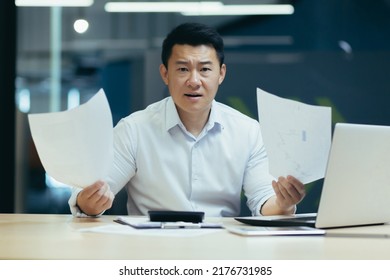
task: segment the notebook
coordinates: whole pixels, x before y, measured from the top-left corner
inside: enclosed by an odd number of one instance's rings
[[[235,219],[243,223],[258,226],[308,226],[321,229],[382,224],[390,221],[390,126],[359,124],[336,123],[335,127],[322,190],[317,213],[298,214],[289,216],[266,216],[236,217]]]
[[[263,227],[252,226],[250,227],[246,226],[244,227],[227,227],[226,230],[233,233],[244,236],[303,236],[301,235],[310,236],[316,236],[325,234],[325,229],[317,229],[312,227],[298,226],[284,227],[279,227],[271,226],[267,227],[261,226]]]

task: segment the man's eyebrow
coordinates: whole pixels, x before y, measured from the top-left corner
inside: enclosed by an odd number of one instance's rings
[[[211,64],[212,66],[213,62],[208,60],[209,61],[201,61],[200,64],[204,65]]]
[[[175,64],[180,65],[186,65],[190,64],[190,62],[185,60],[179,60],[175,62]],[[203,65],[213,64],[213,62],[209,60],[205,60],[207,61],[200,61],[199,63]]]
[[[175,64],[180,65],[186,65],[190,63],[187,61],[181,60],[177,60],[179,61],[175,61]]]

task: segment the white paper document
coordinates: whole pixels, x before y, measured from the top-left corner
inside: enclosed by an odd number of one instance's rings
[[[29,114],[28,117],[32,137],[40,159],[45,170],[48,174],[56,180],[67,185],[75,187],[85,187],[90,185],[100,179],[104,179],[107,175],[113,158],[113,124],[111,112],[107,99],[103,90],[101,89],[86,103],[67,111],[49,113]]]
[[[310,105],[276,96],[266,92],[258,88],[257,93],[258,113],[263,139],[269,160],[269,170],[271,175],[275,177],[291,175],[295,177],[305,184],[315,181],[324,177],[331,144],[331,108],[329,107]]]
[[[120,224],[112,224],[82,229],[78,231],[85,232],[90,232],[101,233],[114,234],[137,235],[145,236],[168,237],[191,237],[204,235],[219,232],[224,230],[222,226],[218,227],[210,227],[206,228],[194,227],[188,227],[180,228],[174,227],[162,229],[161,227],[153,228],[155,227],[145,227],[142,229],[137,229],[130,225],[138,225],[151,223],[148,217],[136,217],[120,216],[115,219],[116,222],[121,221]]]
[[[130,226],[137,229],[202,229],[219,228],[223,228],[223,224],[219,223],[201,222],[197,223],[177,221],[173,222],[163,222],[146,220],[142,220],[126,217],[128,216],[118,216],[114,221],[118,223],[123,225]]]

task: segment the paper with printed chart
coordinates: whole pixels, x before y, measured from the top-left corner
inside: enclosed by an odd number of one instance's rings
[[[75,187],[86,187],[107,176],[113,157],[113,125],[111,111],[104,91],[101,89],[89,100],[85,103],[67,111],[47,113],[29,114],[28,117],[32,137],[40,159],[45,170],[48,174],[56,180],[67,185]]]
[[[309,105],[297,101],[281,98],[277,96],[266,92],[258,88],[257,91],[257,97],[259,120],[261,126],[262,136],[269,159],[269,171],[271,175],[275,177],[291,175],[295,177],[305,184],[315,181],[324,177],[331,143],[331,107]]]

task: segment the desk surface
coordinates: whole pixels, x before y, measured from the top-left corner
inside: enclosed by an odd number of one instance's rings
[[[17,214],[0,214],[0,259],[56,259],[60,260],[69,259],[110,259],[114,260],[127,259],[133,259],[146,260],[150,259],[191,260],[235,260],[239,259],[294,260],[348,259],[353,260],[360,259],[369,260],[390,259],[390,238],[358,238],[314,236],[291,236],[285,237],[279,236],[245,237],[233,234],[223,230],[199,236],[183,237],[164,237],[100,233],[79,231],[82,229],[113,224],[114,216],[105,216],[98,218],[75,218],[69,215]],[[332,230],[337,232],[348,233],[381,233],[390,234],[390,225],[376,226]],[[207,221],[221,222],[228,226],[242,226],[232,218],[214,218]]]

